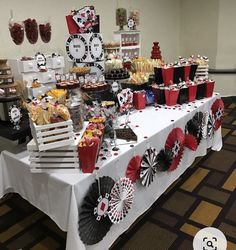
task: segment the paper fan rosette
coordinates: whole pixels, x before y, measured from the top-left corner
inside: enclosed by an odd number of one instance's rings
[[[210,113],[208,117],[207,130],[207,136],[211,139],[214,135],[214,121],[212,113],[211,115]]]
[[[187,123],[185,130],[186,130],[186,134],[190,134],[196,137],[198,144],[199,145],[202,139],[202,127],[203,113],[201,112],[197,112],[192,119],[190,119]]]
[[[112,189],[110,194],[111,198],[109,205],[109,208],[108,215],[112,223],[116,224],[122,221],[126,216],[131,208],[133,202],[134,196],[134,190],[133,185],[130,179],[125,177],[121,179],[117,182],[116,182]]]
[[[196,137],[190,134],[186,134],[185,137],[185,146],[191,150],[196,151],[198,146],[197,140]]]
[[[169,168],[168,171],[172,171],[176,169],[179,164],[183,154],[184,149],[185,137],[184,133],[183,133],[182,129],[178,128],[174,128],[169,134],[166,141],[165,145],[165,149],[166,148],[172,151],[173,155],[173,159],[172,163]]]
[[[151,147],[150,148],[146,150],[144,154],[141,162],[140,175],[140,179],[143,186],[149,186],[152,182],[157,171],[156,164],[158,163],[157,160],[157,154],[158,154],[155,148]]]
[[[157,162],[156,167],[158,171],[167,171],[171,165],[173,160],[173,155],[172,151],[166,148],[167,149],[162,149],[158,154],[156,160],[157,158]]]
[[[132,182],[133,183],[139,178],[139,174],[141,165],[142,157],[138,155],[135,156],[129,161],[126,172],[126,177],[130,179]]]
[[[224,104],[222,100],[223,99],[217,99],[213,104],[211,108],[212,113],[214,121],[214,127],[215,131],[218,130],[218,129],[221,125],[223,120],[224,108]]]
[[[102,240],[109,230],[112,224],[108,216],[108,210],[110,202],[110,193],[115,183],[113,179],[107,176],[103,176],[105,177],[101,177],[92,184],[87,194],[84,199],[83,203],[79,212],[79,232],[81,240],[87,245],[92,245],[97,243]]]

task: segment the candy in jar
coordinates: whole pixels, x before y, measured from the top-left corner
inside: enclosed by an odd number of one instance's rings
[[[13,22],[14,23],[9,23],[9,28],[10,34],[14,43],[17,45],[23,44],[22,43],[24,39],[24,30],[23,25],[19,23]]]
[[[74,131],[76,132],[80,131],[83,127],[83,121],[84,123],[83,116],[83,111],[84,107],[83,106],[83,102],[76,96],[72,96],[72,99],[68,106],[68,109],[70,113],[71,119],[73,123]]]
[[[37,42],[38,38],[38,25],[35,19],[34,19],[29,18],[24,21],[26,36],[28,40],[31,44],[35,44]]]
[[[40,24],[39,26],[39,30],[41,38],[44,43],[46,43],[50,42],[51,38],[51,25],[49,22],[45,24]]]
[[[127,13],[126,9],[122,8],[118,8],[117,10],[116,8],[116,25],[119,26],[120,26],[120,30],[123,30],[123,26],[127,24]]]

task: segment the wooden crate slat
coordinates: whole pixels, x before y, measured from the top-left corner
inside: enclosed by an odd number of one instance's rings
[[[61,127],[63,126],[72,125],[72,120],[67,120],[69,121],[65,121],[56,123],[47,124],[43,125],[39,125],[33,124],[34,127],[36,131],[40,130],[41,131],[46,129],[55,128]]]
[[[50,135],[63,133],[70,132],[74,129],[73,128],[72,126],[66,126],[68,127],[61,128],[57,128],[52,130],[44,131],[40,131],[37,133],[37,137],[50,136]]]
[[[71,156],[75,157],[78,156],[78,153],[74,151],[68,152],[64,152],[62,151],[58,152],[54,152],[40,151],[42,152],[29,151],[30,156],[41,157],[73,157]]]
[[[71,143],[73,143],[74,139],[75,138],[71,138],[66,140],[56,142],[52,142],[47,144],[39,144],[38,146],[40,151],[48,150],[49,149],[61,147],[62,142],[65,146],[65,144],[68,145]]]
[[[72,132],[67,132],[69,133],[65,133],[57,135],[52,135],[48,137],[44,137],[38,138],[37,142],[40,144],[41,143],[50,143],[52,141],[61,139],[66,138],[72,138],[70,137],[74,138],[74,133]]]
[[[72,158],[74,157],[66,158],[57,158],[53,157],[49,158],[47,156],[47,158],[31,157],[29,158],[30,162],[39,162],[51,164],[52,163],[58,164],[62,163],[64,164],[68,163],[72,163],[79,162],[78,158]]]

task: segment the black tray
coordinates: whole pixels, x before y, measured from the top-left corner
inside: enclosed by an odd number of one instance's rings
[[[139,84],[125,83],[121,83],[122,90],[123,89],[130,88],[131,90],[136,91],[145,90],[148,86],[150,84],[146,83],[141,84],[137,85]]]

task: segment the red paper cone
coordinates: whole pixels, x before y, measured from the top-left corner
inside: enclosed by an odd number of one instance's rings
[[[215,81],[211,80],[207,80],[206,83],[206,88],[205,97],[212,97],[214,89]]]
[[[179,90],[177,90],[165,89],[165,93],[166,105],[171,106],[173,106],[177,104],[178,97],[179,93]]]
[[[91,144],[91,146],[87,146],[79,147],[78,150],[80,163],[80,167],[84,173],[91,173],[94,171],[98,154],[99,147],[99,143],[94,142],[94,143]]]
[[[191,102],[195,101],[197,92],[197,85],[190,85],[189,88],[189,98],[188,96],[189,102]]]
[[[174,68],[172,67],[168,67],[170,68],[162,68],[162,72],[163,80],[165,85],[168,86],[172,84],[174,79]]]
[[[143,91],[139,91],[141,92],[134,92],[133,99],[135,109],[140,110],[145,108],[146,106],[146,99],[145,92]]]
[[[73,34],[77,34],[81,32],[80,31],[79,27],[73,19],[73,16],[72,15],[68,15],[67,17],[66,15],[66,20],[69,32],[71,35]]]
[[[191,69],[191,65],[185,65],[184,68],[185,81],[188,81],[189,80],[190,70]]]

